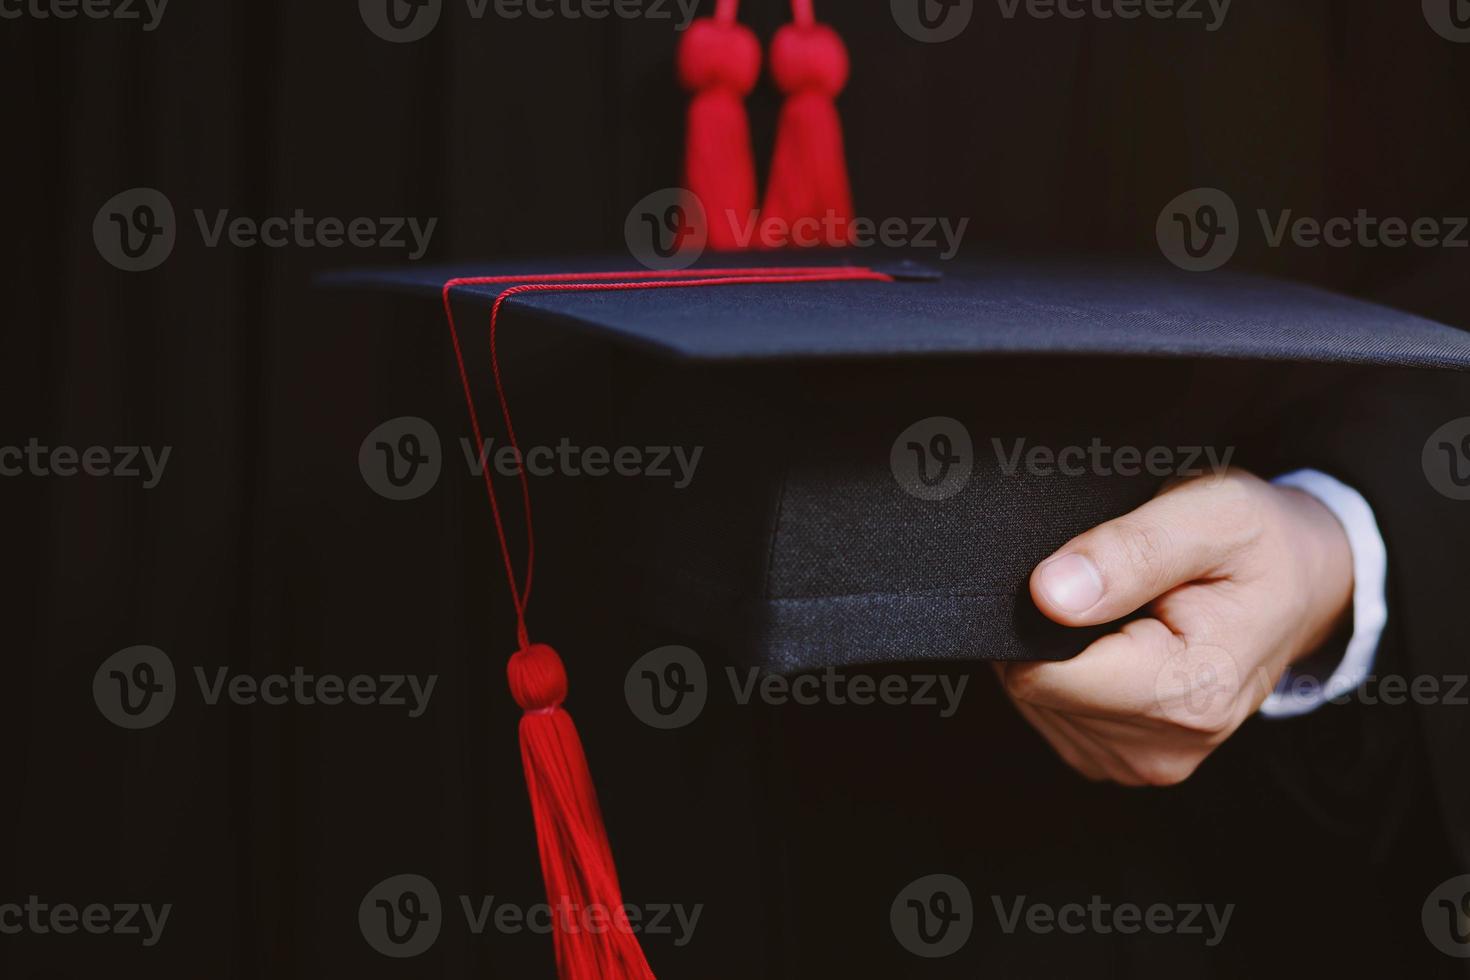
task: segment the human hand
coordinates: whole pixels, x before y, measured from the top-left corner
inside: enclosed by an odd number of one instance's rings
[[[1172,785],[1185,779],[1257,709],[1289,665],[1320,649],[1350,612],[1353,590],[1352,556],[1345,531],[1325,505],[1301,490],[1274,486],[1238,469],[1172,484],[1135,511],[1076,536],[1034,570],[1029,584],[1034,602],[1048,618],[1068,626],[1101,625],[1145,607],[1149,614],[1096,641],[1069,661],[994,664],[1008,694],[1022,714],[1070,766],[1089,778],[1131,785]]]

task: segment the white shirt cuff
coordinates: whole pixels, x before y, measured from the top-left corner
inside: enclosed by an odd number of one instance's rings
[[[1345,530],[1352,555],[1354,578],[1352,633],[1338,666],[1324,683],[1299,677],[1289,668],[1259,709],[1263,717],[1282,718],[1305,715],[1327,702],[1354,692],[1371,673],[1381,635],[1387,620],[1386,586],[1387,558],[1385,545],[1371,508],[1359,493],[1332,477],[1315,470],[1305,469],[1284,474],[1271,481],[1276,485],[1297,488],[1312,495],[1332,511]]]

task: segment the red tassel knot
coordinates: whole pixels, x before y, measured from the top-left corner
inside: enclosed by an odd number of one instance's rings
[[[771,69],[773,79],[782,92],[788,96],[811,90],[830,99],[840,93],[848,81],[849,61],[845,44],[834,30],[823,24],[802,25],[791,22],[777,31],[771,46]]]
[[[561,659],[552,647],[538,642],[512,654],[507,667],[508,682],[514,699],[524,712],[545,712],[559,707],[567,696],[568,680]]]
[[[749,225],[756,209],[757,193],[748,122],[743,102],[759,76],[761,53],[755,34],[734,20],[732,11],[730,19],[700,18],[684,32],[677,53],[677,71],[683,86],[693,94],[686,119],[685,187],[703,206],[710,247],[731,250],[749,245],[736,231]]]

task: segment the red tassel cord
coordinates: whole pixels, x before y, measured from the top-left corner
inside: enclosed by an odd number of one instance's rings
[[[822,245],[849,245],[853,210],[840,119],[833,100],[847,82],[849,67],[847,51],[839,35],[828,26],[815,22],[811,0],[792,0],[793,21],[779,29],[771,45],[770,61],[773,78],[786,97],[779,116],[776,139],[761,216],[762,245],[800,244],[819,234]],[[795,222],[818,222],[812,231],[796,227]]]
[[[531,641],[526,617],[535,555],[529,488],[524,466],[519,474],[527,541],[524,580],[518,580],[489,467],[481,467],[516,617],[518,649],[507,665],[510,692],[523,712],[519,728],[522,757],[548,902],[553,911],[553,931],[558,974],[563,980],[652,980],[653,976],[626,914],[612,852],[580,738],[569,714],[561,707],[568,690],[563,662],[552,647]],[[485,445],[451,304],[451,290],[466,285],[505,285],[493,302],[488,328],[493,379],[508,440],[518,458],[520,453],[501,376],[496,343],[499,316],[505,301],[526,292],[622,290],[862,280],[891,281],[889,276],[863,267],[836,267],[751,269],[707,269],[455,278],[443,284],[442,298],[476,445]]]
[[[736,21],[736,0],[718,0],[715,17],[696,19],[683,34],[678,47],[677,70],[681,83],[692,95],[687,114],[684,187],[702,204],[708,231],[708,245],[714,249],[731,250],[750,246],[739,230],[752,227],[758,198],[747,116],[744,101],[759,77],[760,45],[752,32]]]

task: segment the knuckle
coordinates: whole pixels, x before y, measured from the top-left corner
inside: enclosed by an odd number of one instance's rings
[[[1211,519],[1219,539],[1239,547],[1250,544],[1260,536],[1265,520],[1263,487],[1267,486],[1258,479],[1241,471],[1232,471],[1230,475],[1213,486],[1210,492]]]
[[[1134,575],[1143,577],[1146,581],[1155,582],[1165,580],[1173,563],[1172,536],[1167,528],[1153,522],[1124,519],[1115,526],[1113,536],[1116,554]]]

